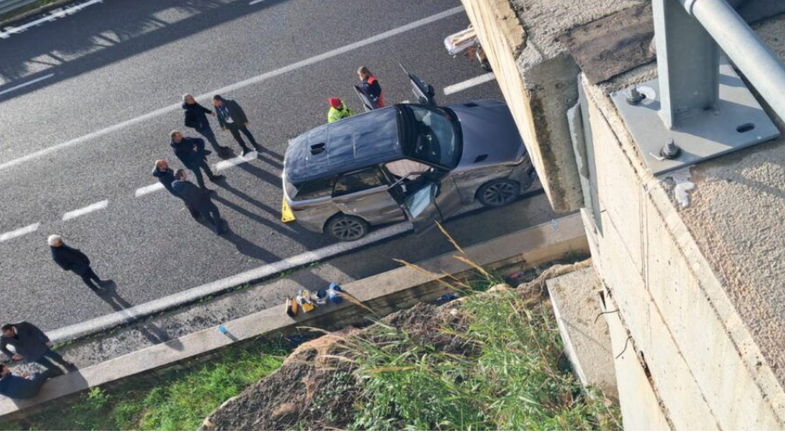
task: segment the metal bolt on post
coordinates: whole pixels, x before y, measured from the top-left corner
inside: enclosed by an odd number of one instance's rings
[[[681,150],[675,143],[672,138],[663,147],[660,152],[660,156],[665,159],[673,159],[679,156],[681,152]]]
[[[628,103],[632,105],[636,105],[643,101],[647,97],[639,91],[637,87],[633,87],[627,90],[626,99]]]

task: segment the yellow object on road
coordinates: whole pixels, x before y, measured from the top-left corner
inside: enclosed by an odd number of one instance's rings
[[[296,220],[295,216],[294,215],[285,198],[285,196],[282,201],[282,214],[281,218],[282,222],[287,223]]]

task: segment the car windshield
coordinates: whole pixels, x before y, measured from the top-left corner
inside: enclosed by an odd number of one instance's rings
[[[460,125],[455,114],[448,109],[435,107],[428,107],[416,105],[401,106],[401,116],[402,128],[401,132],[404,151],[410,157],[430,163],[440,165],[451,169],[457,166],[461,156],[462,146]]]

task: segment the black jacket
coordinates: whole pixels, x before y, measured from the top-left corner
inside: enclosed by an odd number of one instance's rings
[[[208,114],[212,114],[212,111],[204,107],[197,103],[189,104],[184,103],[182,106],[185,111],[185,119],[184,123],[186,127],[193,128],[197,130],[209,129],[210,127],[208,119],[206,115]]]
[[[164,170],[160,170],[156,167],[154,167],[152,173],[154,177],[158,178],[159,182],[164,186],[164,188],[171,192],[172,190],[172,184],[175,179],[174,173],[169,167]]]
[[[191,182],[187,181],[176,180],[172,185],[172,190],[173,194],[182,199],[188,207],[195,209],[203,208],[211,203],[209,194],[205,192]]]
[[[90,268],[90,261],[88,257],[79,250],[63,244],[59,247],[50,247],[53,259],[63,270],[72,271],[78,274],[83,274]]]
[[[226,128],[227,126],[225,113],[228,112],[228,115],[232,118],[233,122],[241,125],[247,123],[248,120],[241,106],[236,101],[232,100],[224,99],[222,107],[215,107],[217,118],[221,127]]]
[[[13,353],[7,348],[8,344],[13,345],[17,354],[21,355],[28,361],[37,361],[49,348],[45,343],[50,340],[39,328],[27,322],[21,322],[13,325],[16,329],[16,336],[9,338],[4,336],[0,337],[0,350],[9,357],[13,357]]]
[[[172,141],[170,145],[174,150],[175,154],[186,167],[192,169],[197,168],[207,155],[207,151],[205,149],[205,142],[200,138],[185,137],[178,143]]]

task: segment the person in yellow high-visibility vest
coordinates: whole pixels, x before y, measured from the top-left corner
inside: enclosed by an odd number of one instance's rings
[[[335,97],[331,97],[328,101],[330,105],[327,117],[329,123],[331,123],[353,115],[353,111],[345,105],[343,101],[339,98]]]

